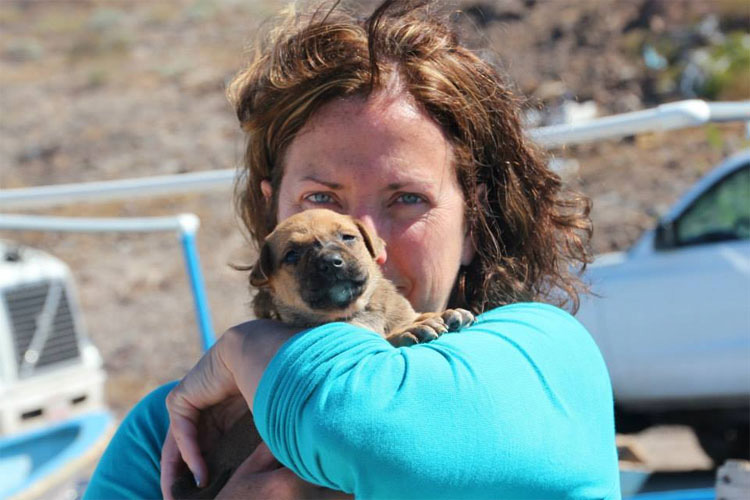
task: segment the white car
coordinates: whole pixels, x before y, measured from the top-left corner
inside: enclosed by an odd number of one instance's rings
[[[602,255],[587,269],[586,278],[594,293],[583,300],[577,316],[595,338],[608,365],[614,389],[619,432],[632,432],[660,422],[692,425],[706,452],[718,463],[729,457],[750,458],[750,392],[750,151],[745,151],[726,160],[700,180],[660,221],[656,228],[645,233],[629,251]]]

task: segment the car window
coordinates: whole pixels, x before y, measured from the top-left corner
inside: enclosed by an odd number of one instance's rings
[[[750,163],[721,180],[693,203],[678,220],[676,225],[677,237],[677,244],[681,246],[742,239],[750,239]]]

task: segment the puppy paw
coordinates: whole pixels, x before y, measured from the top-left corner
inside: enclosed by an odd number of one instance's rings
[[[454,332],[459,330],[474,323],[475,319],[474,315],[468,310],[458,308],[456,309],[447,309],[440,315],[449,332]]]
[[[429,342],[435,340],[444,333],[456,331],[465,326],[471,325],[474,321],[474,315],[465,309],[450,309],[440,313],[424,313],[419,315],[414,323],[403,329],[388,335],[386,338],[391,344],[397,347]]]
[[[435,313],[428,313],[421,315],[410,325],[387,336],[386,339],[393,345],[397,347],[429,342],[436,339],[444,333],[449,331],[441,316]]]

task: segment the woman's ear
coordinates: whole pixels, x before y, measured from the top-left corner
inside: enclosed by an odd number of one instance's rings
[[[269,244],[265,242],[261,249],[260,255],[257,261],[253,266],[249,279],[251,285],[255,287],[261,287],[266,285],[270,282],[270,277],[273,271],[273,258]]]
[[[273,193],[273,189],[270,181],[266,180],[262,180],[260,184],[261,191],[264,197],[267,204],[271,203]]]
[[[468,230],[465,235],[462,247],[461,260],[461,266],[468,266],[473,261],[476,251],[473,239],[472,231]]]
[[[358,220],[354,221],[362,236],[365,244],[368,250],[371,255],[379,265],[385,263],[387,256],[385,249],[385,242],[375,234],[367,228],[365,224]]]
[[[461,260],[461,265],[468,266],[473,260],[476,253],[476,247],[474,241],[474,235],[471,226],[473,222],[472,218],[466,216],[464,223],[466,226],[464,232],[464,239],[462,247]],[[475,205],[472,209],[477,210],[481,210],[481,207],[487,206],[487,198],[486,184],[479,184],[477,187]]]

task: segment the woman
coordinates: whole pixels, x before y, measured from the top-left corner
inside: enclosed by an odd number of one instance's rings
[[[462,306],[479,315],[476,325],[430,343],[396,349],[374,334],[339,322],[301,332],[267,319],[250,322],[229,330],[178,386],[163,386],[139,404],[123,423],[95,473],[87,496],[157,496],[159,474],[165,496],[184,459],[200,484],[208,480],[200,453],[249,404],[264,442],[229,481],[223,496],[290,498],[336,494],[317,485],[363,497],[405,498],[619,498],[619,490],[611,392],[607,371],[592,339],[569,314],[545,302],[577,308],[579,283],[570,270],[586,265],[585,243],[590,234],[587,200],[565,191],[520,130],[517,101],[492,68],[458,43],[446,20],[426,6],[390,0],[385,2],[365,21],[334,7],[305,16],[289,13],[229,90],[248,140],[244,179],[238,189],[238,207],[251,236],[259,243],[281,219],[311,207],[324,207],[353,215],[372,227],[387,243],[382,269],[419,312]]]

